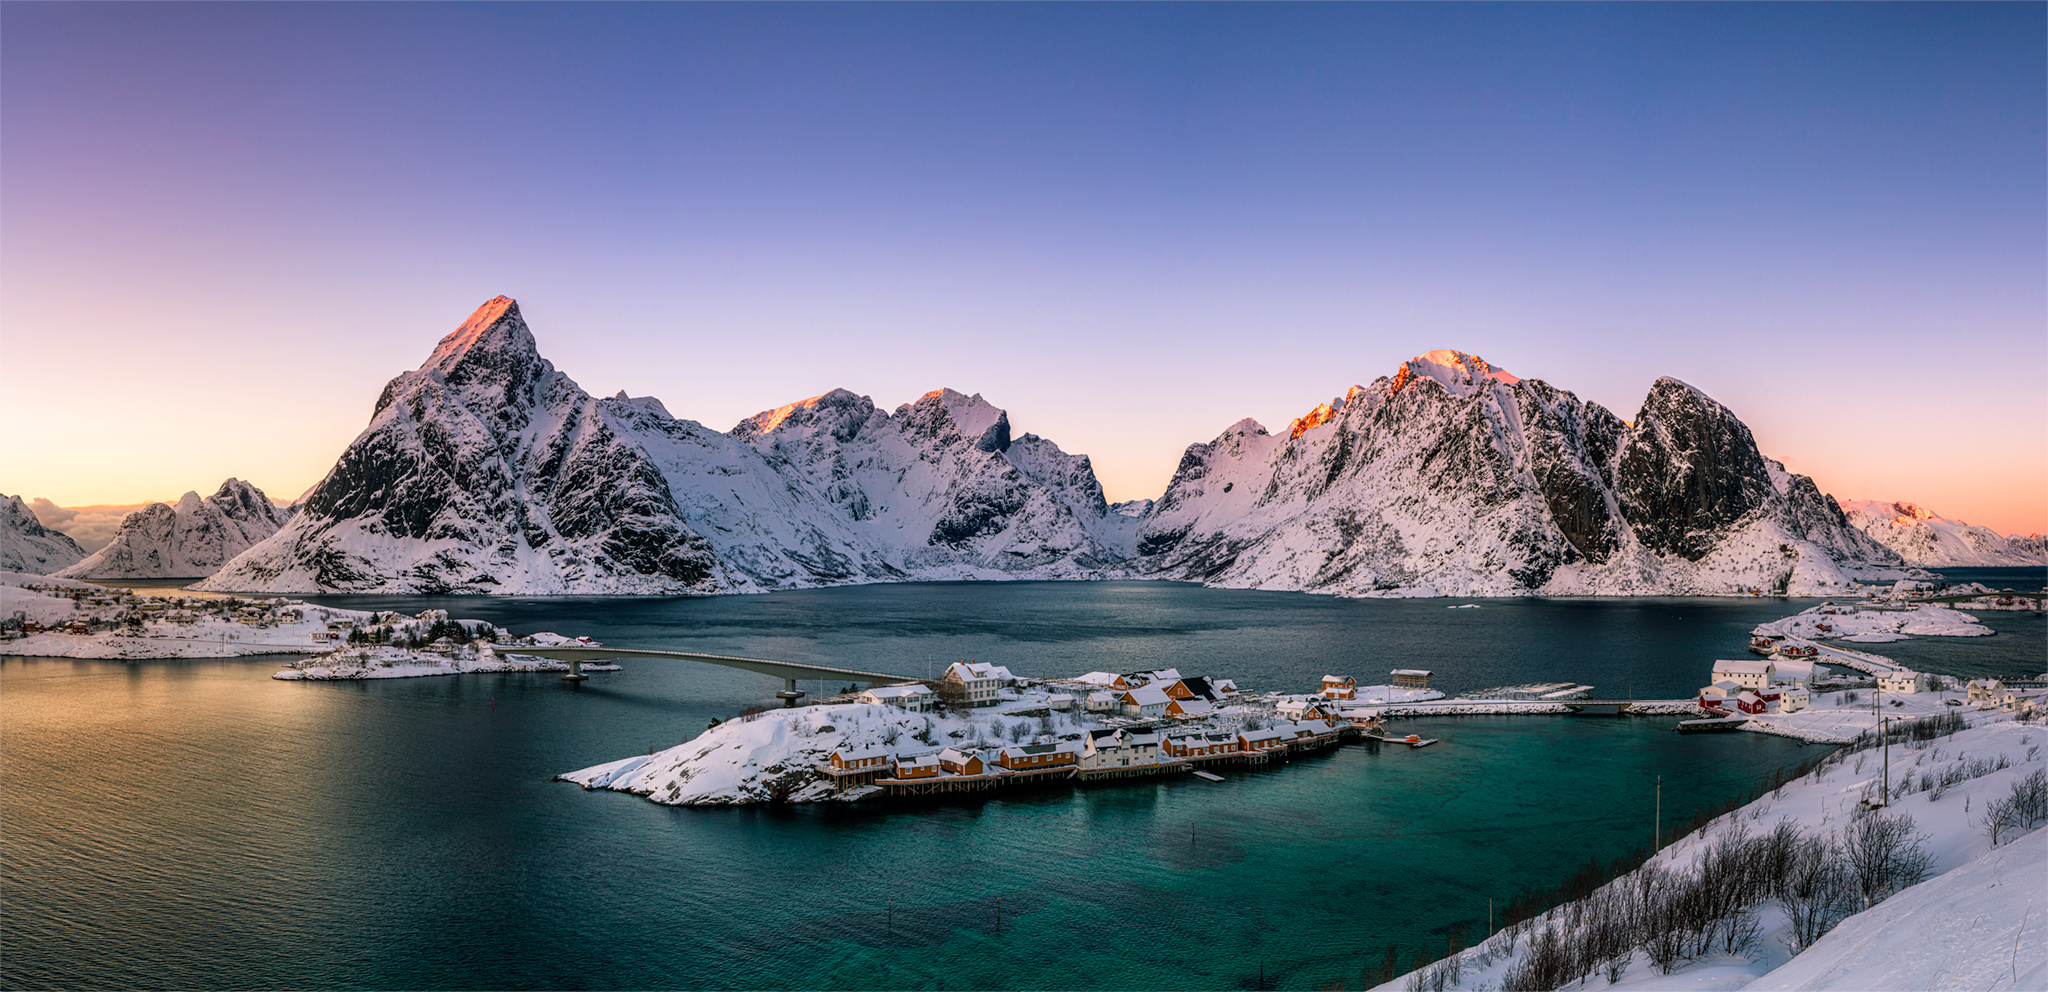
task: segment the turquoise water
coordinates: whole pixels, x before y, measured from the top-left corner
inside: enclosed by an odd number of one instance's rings
[[[540,674],[326,684],[273,682],[265,661],[130,664],[10,659],[0,665],[0,832],[7,912],[0,921],[0,978],[8,986],[258,987],[1241,988],[1265,977],[1288,989],[1349,982],[1392,941],[1411,954],[1482,927],[1487,903],[1558,883],[1592,858],[1611,859],[1647,841],[1656,776],[1670,817],[1729,797],[1816,751],[1763,735],[1676,736],[1666,720],[1584,717],[1443,719],[1402,725],[1446,743],[1420,751],[1350,747],[1213,784],[1186,778],[920,807],[677,809],[548,781],[554,773],[672,743],[774,690],[772,680],[707,665],[636,663],[577,688]],[[433,602],[524,630],[545,627],[614,641],[914,667],[922,654],[980,656],[1030,673],[1161,664],[1236,676],[1250,689],[1301,687],[1328,668],[1361,674],[1422,660],[1453,687],[1557,677],[1611,686],[1626,672],[1643,696],[1697,684],[1701,662],[1740,647],[1748,625],[1788,612],[1783,601],[1608,601],[1499,604],[1449,612],[1443,603],[1355,602],[1144,583],[896,586],[713,600]],[[2039,647],[2004,633],[1976,643],[1991,652]]]

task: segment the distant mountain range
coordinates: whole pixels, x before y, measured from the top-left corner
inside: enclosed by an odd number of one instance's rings
[[[2004,567],[2048,564],[2048,535],[2005,536],[1989,528],[1949,519],[1908,502],[1853,500],[1841,504],[1850,522],[1912,564],[1931,567]]]
[[[275,532],[257,540],[261,514],[226,515],[255,541],[201,585],[220,591],[559,594],[711,594],[909,580],[1156,578],[1357,596],[1615,594],[1825,593],[1908,561],[1805,478],[1764,457],[1734,413],[1677,379],[1658,379],[1633,423],[1541,381],[1521,379],[1461,351],[1432,351],[1303,415],[1278,434],[1244,420],[1210,442],[1191,445],[1161,498],[1108,505],[1088,459],[1032,434],[1015,434],[1006,412],[979,397],[941,388],[889,412],[845,389],[763,411],[723,433],[674,416],[655,398],[593,397],[544,359],[514,300],[495,298],[442,340],[422,366],[388,383],[366,428]],[[160,520],[127,542],[132,549],[159,549]]]
[[[0,495],[0,570],[36,574],[46,574],[71,565],[82,559],[86,554],[73,539],[58,531],[44,527],[21,497]]]
[[[151,503],[127,516],[108,545],[55,573],[61,577],[83,579],[201,578],[212,575],[231,559],[275,533],[288,517],[262,491],[250,484],[230,477],[209,497],[201,499],[196,492],[186,492],[177,504]]]

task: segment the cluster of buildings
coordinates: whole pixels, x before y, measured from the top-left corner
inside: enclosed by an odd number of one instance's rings
[[[1253,729],[1178,732],[1157,729],[1101,728],[1060,739],[1044,737],[1033,743],[981,749],[952,746],[918,755],[898,755],[885,748],[839,748],[830,753],[821,771],[841,789],[872,784],[902,788],[905,792],[927,791],[919,786],[983,787],[1043,777],[1087,780],[1189,771],[1205,763],[1237,763],[1266,760],[1290,752],[1337,744],[1342,723],[1325,709],[1302,721],[1278,721]]]
[[[1776,658],[1763,660],[1717,660],[1714,664],[1711,684],[1700,689],[1697,700],[1700,708],[1714,712],[1757,715],[1772,711],[1790,713],[1810,707],[1810,689],[1815,667],[1812,661],[1795,658]]]

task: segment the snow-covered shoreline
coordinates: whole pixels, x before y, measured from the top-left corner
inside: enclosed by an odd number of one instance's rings
[[[1893,741],[1885,807],[1874,812],[1861,805],[1880,791],[1887,766],[1870,746],[1834,752],[1809,772],[1665,847],[1644,864],[1577,902],[1567,903],[1490,935],[1477,945],[1377,988],[1444,990],[1566,987],[1633,989],[2048,989],[2048,890],[2041,885],[2041,866],[2048,861],[2048,828],[2008,828],[1999,845],[1992,845],[1986,814],[2047,766],[2048,729],[2005,712],[1971,712],[1957,716],[1967,729],[1930,739]],[[1902,874],[1903,889],[1874,889],[1875,905],[1835,903],[1839,917],[1815,920],[1812,894],[1782,879],[1760,874],[1754,907],[1730,910],[1716,922],[1667,924],[1708,927],[1704,935],[1677,940],[1678,951],[1655,952],[1649,943],[1595,939],[1591,933],[1630,892],[1667,892],[1701,880],[1735,850],[1772,849],[1760,839],[1786,828],[1817,844],[1868,843],[1870,818],[1900,818],[1927,858],[1925,881]],[[1604,947],[1593,960],[1579,960],[1560,948]],[[1643,934],[1662,925],[1636,921]],[[1804,950],[1797,920],[1807,919]]]

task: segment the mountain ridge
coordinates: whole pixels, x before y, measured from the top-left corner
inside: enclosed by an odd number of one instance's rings
[[[1248,418],[1186,451],[1166,492],[1155,500],[1107,504],[1090,460],[1031,433],[1015,434],[1007,412],[977,395],[941,388],[888,411],[847,388],[768,408],[721,432],[673,416],[653,397],[593,397],[544,359],[514,300],[494,297],[438,342],[422,366],[387,383],[367,426],[279,533],[232,560],[202,587],[255,592],[349,591],[711,594],[902,580],[1160,578],[1352,595],[1499,595],[1841,589],[1857,570],[1902,564],[1896,554],[1849,524],[1833,499],[1763,455],[1734,413],[1678,379],[1658,379],[1633,424],[1540,380],[1520,378],[1463,352],[1440,348],[1310,411],[1278,436]]]

